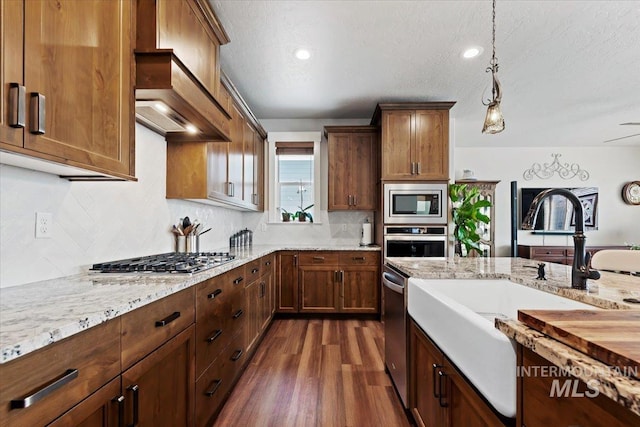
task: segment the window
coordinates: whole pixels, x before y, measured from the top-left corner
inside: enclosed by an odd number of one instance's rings
[[[278,132],[268,134],[269,148],[269,222],[283,222],[283,213],[288,213],[292,216],[302,210],[308,215],[304,218],[309,222],[319,222],[316,213],[320,211],[319,204],[319,192],[317,187],[319,172],[319,144],[321,136],[319,132]],[[290,220],[299,222],[299,212],[296,218]]]

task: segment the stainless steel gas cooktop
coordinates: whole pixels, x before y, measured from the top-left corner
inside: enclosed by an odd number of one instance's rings
[[[196,253],[167,253],[106,262],[94,264],[90,270],[95,272],[106,273],[165,273],[185,274],[201,272],[234,260],[236,256],[225,252],[198,252]]]

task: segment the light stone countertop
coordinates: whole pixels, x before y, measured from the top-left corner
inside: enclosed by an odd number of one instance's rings
[[[413,258],[387,258],[386,262],[412,277],[426,279],[486,279],[505,278],[521,284],[607,309],[640,309],[640,305],[627,303],[621,300],[628,297],[640,298],[640,277],[605,272],[601,272],[601,277],[598,281],[588,280],[588,290],[579,290],[571,289],[571,267],[558,264],[546,263],[546,281],[536,281],[538,261],[518,258],[461,258],[441,260],[417,260]],[[636,414],[640,415],[640,380],[626,376],[621,372],[536,330],[529,327],[515,319],[495,319],[495,326],[507,336],[538,354],[545,359],[573,374],[584,382],[590,381],[590,387],[597,383],[598,391]]]
[[[0,289],[0,363],[5,363],[89,328],[219,275],[266,255],[282,250],[381,251],[379,246],[362,247],[355,245],[344,246],[320,245],[258,245],[248,248],[240,248],[230,253],[237,255],[235,260],[196,274],[123,273],[96,273],[92,272]]]

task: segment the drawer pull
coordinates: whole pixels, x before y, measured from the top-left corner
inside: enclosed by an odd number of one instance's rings
[[[222,379],[217,379],[213,381],[211,389],[206,391],[205,392],[204,394],[208,397],[212,397],[216,392],[220,386],[222,382]]]
[[[241,276],[237,278],[233,281],[233,284],[236,285],[240,283],[244,280],[242,276]]]
[[[270,266],[271,265],[271,261],[266,261],[265,264],[266,266]]]
[[[433,390],[433,394],[434,398],[438,398],[440,397],[439,393],[436,389],[436,378],[437,378],[436,374],[436,370],[442,367],[442,365],[436,364],[434,363],[432,366],[432,370]]]
[[[255,273],[259,272],[259,269],[257,268],[255,268],[251,270],[252,275],[253,274],[257,274]]]
[[[447,374],[442,371],[438,372],[439,377],[438,394],[438,398],[439,406],[442,407],[449,407],[448,403],[442,401],[443,397],[447,398],[446,397],[443,393],[442,391],[442,387],[443,377],[447,377]]]
[[[78,377],[79,373],[77,369],[68,369],[60,376],[50,382],[39,390],[21,399],[11,400],[11,409],[22,409],[30,406],[41,400],[56,390],[67,384],[74,379]]]
[[[181,316],[180,312],[175,312],[163,319],[155,322],[155,326],[158,327],[162,327],[167,325]]]
[[[118,424],[117,422],[118,427],[124,427],[125,407],[125,400],[124,396],[120,395],[112,399],[112,402],[116,403],[118,406]]]
[[[133,423],[127,427],[137,427],[137,426],[139,422],[139,387],[136,383],[135,385],[129,386],[126,390],[133,392]]]
[[[237,319],[243,315],[244,313],[242,309],[239,310],[233,315],[233,319]]]
[[[236,350],[231,357],[232,362],[233,361],[235,361],[239,360],[243,353],[243,350],[239,349],[240,350]]]
[[[363,256],[359,256],[357,257],[352,257],[352,260],[357,261],[364,261],[367,259]]]
[[[324,261],[325,259],[325,257],[319,256],[313,256],[313,260],[316,261]]]
[[[10,127],[17,128],[25,128],[26,102],[26,92],[25,87],[20,85],[17,83],[10,83],[9,96],[9,116],[8,123]]]
[[[218,330],[215,330],[213,335],[210,337],[205,340],[209,343],[211,343],[214,341],[222,334],[222,330],[220,329],[216,329]]]
[[[222,289],[216,289],[215,291],[207,295],[209,299],[213,299],[215,298],[222,293]]]

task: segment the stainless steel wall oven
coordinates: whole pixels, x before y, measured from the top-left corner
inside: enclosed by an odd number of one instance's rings
[[[383,257],[447,257],[447,226],[395,225],[393,226],[384,226],[383,251]]]

